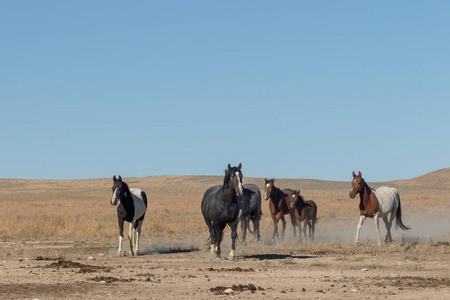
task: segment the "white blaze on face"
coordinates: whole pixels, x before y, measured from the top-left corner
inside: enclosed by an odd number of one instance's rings
[[[243,191],[243,189],[241,179],[239,175],[239,172],[236,172],[235,174],[238,180],[238,190],[241,195],[242,195]]]
[[[291,200],[291,207],[294,207],[294,203],[296,202],[292,202]],[[295,198],[297,196],[293,195],[292,194],[292,198]]]
[[[117,187],[114,192],[110,201],[111,204],[113,205],[117,204],[115,203],[116,201],[116,199]]]
[[[270,185],[270,183],[267,183],[266,185],[265,192],[265,196],[264,194],[265,198],[266,200],[268,198],[267,193],[267,191]]]

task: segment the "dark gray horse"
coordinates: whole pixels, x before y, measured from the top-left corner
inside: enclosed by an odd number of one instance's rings
[[[238,197],[239,213],[239,219],[241,223],[242,243],[246,244],[246,232],[248,228],[251,233],[249,226],[250,220],[253,222],[253,226],[254,230],[253,233],[258,242],[260,239],[259,221],[261,218],[262,213],[261,210],[261,194],[260,190],[256,185],[252,184],[247,184],[243,186],[243,196]]]
[[[231,251],[229,255],[230,259],[234,260],[235,256],[235,240],[237,236],[237,221],[239,212],[239,208],[237,198],[243,194],[241,164],[237,167],[232,167],[228,163],[228,168],[225,172],[224,182],[222,186],[214,186],[206,190],[202,200],[201,207],[205,222],[209,228],[210,236],[211,252],[216,254],[219,258],[221,253],[220,244],[222,240],[223,231],[227,224],[230,226],[232,242]]]

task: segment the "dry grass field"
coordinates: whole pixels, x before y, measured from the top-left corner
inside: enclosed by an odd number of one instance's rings
[[[132,187],[138,187],[146,191],[149,201],[141,238],[141,257],[119,257],[115,255],[118,237],[116,209],[110,205],[112,179],[78,180],[36,180],[0,179],[0,299],[168,299],[252,298],[309,299],[359,299],[363,298],[378,299],[389,297],[400,299],[446,299],[450,292],[449,246],[450,236],[450,169],[446,168],[414,179],[378,183],[367,181],[372,188],[384,185],[395,187],[400,191],[404,223],[413,228],[409,231],[393,230],[394,244],[376,247],[373,219],[366,221],[361,232],[361,246],[353,245],[359,213],[358,209],[359,197],[352,200],[348,197],[351,175],[348,182],[292,179],[276,179],[276,187],[299,189],[304,197],[317,202],[319,222],[316,228],[316,241],[299,243],[293,236],[289,218],[284,242],[274,245],[271,241],[272,225],[267,202],[263,200],[262,242],[247,245],[237,244],[237,261],[217,260],[206,251],[205,242],[208,235],[200,210],[200,204],[204,191],[210,186],[223,183],[223,176],[162,176],[139,178],[123,178]],[[253,183],[263,189],[264,178],[244,178],[244,183]],[[229,229],[225,229],[223,246],[225,254],[230,243]],[[381,221],[381,233],[384,239],[385,229]],[[225,293],[225,288],[232,288],[233,292]]]

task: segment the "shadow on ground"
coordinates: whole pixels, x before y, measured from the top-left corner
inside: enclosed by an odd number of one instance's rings
[[[259,254],[257,255],[246,255],[242,258],[249,259],[268,260],[279,260],[288,258],[297,259],[309,259],[318,257],[316,256],[303,256],[284,254]]]

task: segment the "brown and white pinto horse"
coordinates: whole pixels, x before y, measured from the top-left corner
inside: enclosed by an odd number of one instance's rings
[[[302,240],[301,233],[303,228],[303,233],[306,239],[306,227],[309,226],[309,239],[314,240],[315,225],[317,222],[317,205],[313,200],[309,200],[305,201],[303,197],[300,194],[300,190],[295,190],[289,200],[289,204],[293,212],[297,225],[299,228],[299,235],[300,241]]]
[[[291,215],[291,221],[294,231],[294,236],[296,236],[295,219],[293,215],[293,212],[288,205],[288,199],[293,193],[293,189],[284,189],[282,190],[274,186],[275,179],[269,179],[265,178],[265,194],[264,196],[265,200],[269,200],[269,207],[274,227],[272,239],[275,240],[275,236],[279,241],[278,228],[278,223],[281,218],[283,225],[282,234],[282,238],[284,238],[286,223],[284,215],[289,214]]]
[[[401,218],[402,216],[400,198],[398,191],[394,188],[383,186],[375,190],[369,187],[362,177],[361,171],[357,176],[353,171],[353,177],[352,186],[349,195],[352,200],[359,192],[360,198],[359,208],[360,210],[360,220],[357,229],[355,243],[359,243],[359,236],[361,227],[365,219],[369,217],[374,219],[376,232],[378,237],[378,245],[381,245],[381,241],[379,229],[379,218],[382,218],[386,226],[387,232],[385,239],[385,244],[393,241],[391,234],[391,228],[394,218],[396,218],[396,225],[403,230],[408,230],[411,228],[404,225]]]

